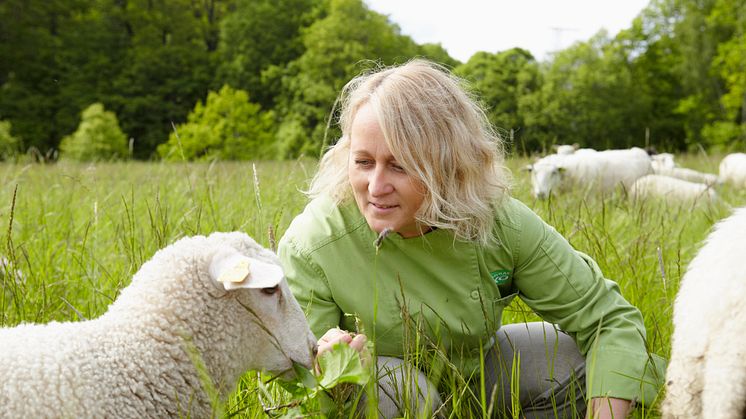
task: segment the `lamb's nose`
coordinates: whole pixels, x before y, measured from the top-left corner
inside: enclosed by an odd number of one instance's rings
[[[314,344],[312,349],[312,353],[314,357],[316,357],[318,353],[318,345],[316,344]]]

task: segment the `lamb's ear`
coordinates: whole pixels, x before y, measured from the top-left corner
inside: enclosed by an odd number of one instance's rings
[[[212,259],[209,269],[209,272],[212,279],[222,284],[226,290],[232,290],[242,288],[271,288],[277,285],[282,281],[284,274],[280,266],[245,256],[239,253],[234,248],[230,248],[216,252]]]

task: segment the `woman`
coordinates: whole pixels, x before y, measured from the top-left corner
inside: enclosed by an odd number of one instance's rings
[[[511,409],[511,390],[518,386],[522,415],[529,417],[572,416],[590,400],[588,411],[600,417],[626,417],[633,401],[652,401],[656,393],[644,341],[645,332],[641,313],[621,297],[617,284],[604,278],[594,260],[572,248],[565,239],[522,204],[508,196],[509,181],[500,140],[491,129],[483,111],[449,72],[427,61],[413,60],[406,64],[359,76],[346,85],[341,96],[341,138],[324,156],[308,193],[313,199],[291,225],[279,244],[279,254],[293,293],[305,310],[312,329],[320,337],[319,355],[340,342],[361,350],[367,336],[353,333],[357,317],[374,340],[379,367],[396,368],[406,352],[409,319],[417,319],[418,330],[447,351],[453,363],[469,378],[479,364],[480,348],[484,351],[486,394],[493,399],[500,414]],[[500,326],[502,310],[516,294],[547,322]],[[435,404],[439,399],[421,373],[416,382]],[[513,361],[519,359],[520,380],[510,382]],[[576,382],[584,382],[582,391],[571,391]]]

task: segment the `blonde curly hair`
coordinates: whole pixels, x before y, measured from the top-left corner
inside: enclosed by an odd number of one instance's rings
[[[357,112],[363,104],[370,104],[377,116],[388,147],[396,160],[410,176],[422,182],[426,190],[424,201],[416,216],[418,222],[434,228],[451,230],[457,239],[488,244],[494,241],[495,206],[509,193],[510,175],[504,164],[503,141],[492,128],[483,110],[469,93],[462,81],[440,65],[421,59],[414,59],[402,65],[384,68],[357,76],[345,85],[339,97],[341,108],[339,119],[342,135],[338,142],[327,150],[307,192],[311,198],[326,194],[340,204],[352,196],[348,173],[351,124]]]

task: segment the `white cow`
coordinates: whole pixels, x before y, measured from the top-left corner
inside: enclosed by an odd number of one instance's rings
[[[645,150],[636,147],[631,149],[576,153],[565,155],[556,154],[547,156],[526,168],[531,172],[532,194],[535,198],[546,199],[552,192],[560,192],[575,188],[581,188],[604,193],[610,192],[620,185],[629,188],[636,179],[652,172],[651,160]]]
[[[724,183],[727,182],[731,183],[735,186],[739,187],[746,188],[746,153],[733,153],[726,156],[721,162],[719,168],[719,173],[720,181]]]

